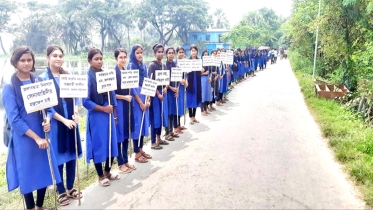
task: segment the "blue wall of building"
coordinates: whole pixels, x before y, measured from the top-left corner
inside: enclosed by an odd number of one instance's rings
[[[225,30],[217,30],[211,29],[213,30],[208,30],[204,32],[196,32],[198,31],[189,32],[189,43],[183,45],[186,51],[186,55],[189,57],[190,55],[189,48],[191,44],[195,44],[199,41],[203,41],[207,43],[205,49],[209,50],[209,55],[213,49],[214,50],[218,48],[222,48],[229,49],[230,47],[230,42],[226,43],[221,42],[220,38],[223,34],[229,32]],[[199,49],[199,57],[200,55],[203,49]]]

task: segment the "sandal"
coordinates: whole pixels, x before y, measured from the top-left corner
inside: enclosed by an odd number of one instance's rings
[[[81,191],[79,195],[78,192],[76,189],[73,189],[69,191],[68,190],[67,195],[68,197],[74,199],[78,199],[83,197],[82,194],[82,193]]]
[[[120,180],[120,178],[118,174],[111,174],[110,172],[104,176],[106,177],[106,178],[110,180]]]
[[[125,174],[133,172],[132,171],[132,169],[124,165],[121,165],[122,166],[119,166],[118,170],[119,168],[119,173]],[[123,170],[123,166],[126,168]]]
[[[132,170],[136,170],[136,167],[134,165],[128,163],[124,164],[124,165]]]
[[[192,121],[190,121],[190,124],[193,125],[195,123]]]
[[[200,123],[198,120],[194,119],[195,124],[196,123]]]
[[[144,163],[148,162],[147,158],[143,157],[145,156],[139,155],[141,156],[135,157],[135,161],[140,163]]]
[[[110,183],[109,179],[104,176],[105,177],[99,178],[99,182],[101,186],[105,187],[110,185]]]
[[[165,139],[169,141],[174,141],[175,140],[171,135],[167,135],[166,137],[165,135]]]
[[[58,202],[61,206],[65,206],[70,204],[69,197],[66,193],[61,194],[59,195],[57,200]]]
[[[187,130],[187,128],[183,126],[179,126],[180,128],[178,129],[183,130]]]
[[[183,132],[179,129],[175,129],[175,132],[178,134],[183,134]]]
[[[152,144],[151,149],[159,150],[164,148],[158,144]]]
[[[170,135],[175,138],[179,138],[179,135],[175,133],[171,132]]]
[[[168,145],[170,144],[166,141],[162,140],[161,139],[159,144],[164,145]]]
[[[148,159],[152,159],[152,156],[144,152],[140,153],[143,154],[141,155]],[[161,141],[162,141],[162,140],[161,139]]]

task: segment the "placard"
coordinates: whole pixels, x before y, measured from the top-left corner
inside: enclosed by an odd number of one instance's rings
[[[98,93],[102,93],[112,91],[117,89],[116,73],[115,70],[106,70],[104,71],[96,72],[97,90]]]
[[[191,71],[201,71],[202,67],[202,59],[190,59],[191,63]]]
[[[26,111],[28,114],[34,112],[58,105],[58,101],[55,86],[53,81],[52,79],[50,80],[44,81],[25,85],[21,86],[21,91],[24,104]]]
[[[224,63],[226,59],[226,52],[220,52],[220,60]]]
[[[180,59],[182,60],[177,60],[177,66],[182,69],[184,70],[182,71],[187,73],[190,72],[192,68],[191,67],[192,63],[190,59]]]
[[[131,70],[121,70],[121,89],[137,88],[139,85],[139,70],[137,69],[133,69]]]
[[[61,74],[60,77],[60,97],[63,98],[87,98],[88,96],[88,76],[86,75],[77,75]]]
[[[173,67],[171,71],[171,82],[177,82],[182,81],[183,77],[183,69],[181,68]]]
[[[157,81],[158,85],[169,85],[170,83],[170,70],[155,70],[155,80]]]
[[[157,81],[149,79],[150,78],[144,78],[143,84],[141,90],[141,94],[153,97],[155,96],[156,90],[158,85]]]
[[[226,64],[233,65],[233,51],[228,50],[226,53],[225,60],[224,64],[225,63]]]
[[[203,67],[208,66],[213,66],[213,61],[214,57],[212,56],[204,56],[202,57],[203,61]]]
[[[215,66],[220,67],[221,63],[220,57],[215,56],[217,57],[215,57],[214,55],[213,61],[213,65],[211,66]]]

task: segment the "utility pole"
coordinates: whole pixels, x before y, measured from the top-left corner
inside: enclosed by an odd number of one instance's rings
[[[315,47],[314,60],[313,73],[312,77],[313,79],[315,78],[316,64],[317,49],[318,45],[318,38],[319,28],[319,24],[317,25],[316,36]],[[319,6],[318,13],[318,17],[320,17],[321,1],[322,0],[319,0]]]

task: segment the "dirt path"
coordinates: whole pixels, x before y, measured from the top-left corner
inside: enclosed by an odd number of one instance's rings
[[[334,161],[330,150],[320,136],[320,132],[305,104],[296,79],[287,61],[281,61],[262,72],[257,73],[257,77],[249,79],[236,87],[230,96],[230,101],[208,117],[196,116],[202,123],[189,126],[186,133],[160,151],[150,151],[154,158],[148,164],[136,164],[137,170],[128,175],[121,175],[121,181],[112,182],[111,187],[103,188],[95,183],[84,191],[84,198],[80,208],[75,201],[66,208],[74,209],[131,208],[182,209],[226,209],[230,208],[259,209],[316,209],[320,208],[331,209],[355,209],[364,207],[364,203],[358,199],[352,186],[348,183],[339,165]]]

